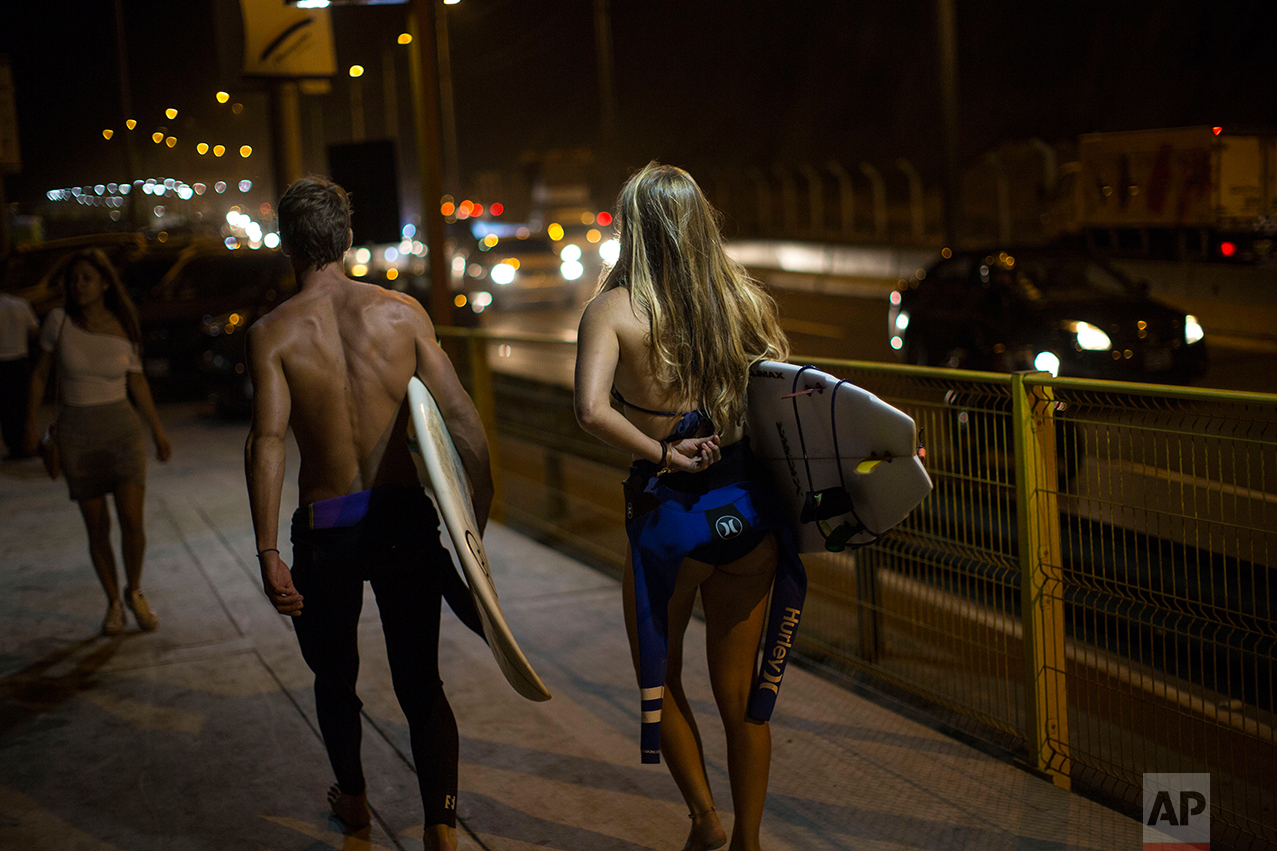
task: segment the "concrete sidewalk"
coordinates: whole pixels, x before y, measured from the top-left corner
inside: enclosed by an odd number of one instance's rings
[[[157,633],[98,638],[105,603],[90,565],[82,522],[61,481],[49,483],[37,461],[0,466],[0,838],[3,849],[273,849],[419,849],[422,825],[407,728],[394,697],[371,591],[364,610],[360,691],[365,704],[364,758],[375,822],[367,837],[345,837],[323,802],[331,777],[315,721],[309,678],[287,619],[275,614],[261,594],[242,474],[243,425],[203,420],[191,406],[164,409],[176,453],[168,465],[151,464],[147,508],[149,547],[144,586],[162,622]],[[496,524],[487,533],[490,559],[511,627],[555,698],[539,705],[523,700],[504,682],[486,646],[445,610],[440,665],[461,733],[460,831],[463,848],[627,851],[681,849],[689,825],[685,807],[665,767],[639,765],[637,703],[616,581]],[[1140,824],[1010,766],[800,669],[790,668],[773,723],[774,757],[764,836],[767,849],[1136,849],[1141,841]],[[705,675],[703,627],[694,621],[688,634],[688,686],[705,738],[709,771],[725,826],[731,823],[724,743]],[[285,519],[297,500],[292,484],[285,492]]]

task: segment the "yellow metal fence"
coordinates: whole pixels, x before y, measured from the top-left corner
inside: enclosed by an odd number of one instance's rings
[[[1277,649],[1277,396],[1052,378],[1043,373],[1009,375],[815,359],[813,364],[854,382],[916,418],[935,489],[919,508],[885,539],[856,552],[805,556],[810,588],[798,644],[806,658],[909,698],[946,723],[998,744],[1061,786],[1082,783],[1138,810],[1144,772],[1211,773],[1213,839],[1223,847],[1277,847],[1277,721],[1273,664]],[[441,334],[467,337],[476,398],[498,453],[506,521],[605,566],[618,567],[625,548],[619,483],[629,459],[579,432],[572,417],[570,388],[561,381],[491,375],[486,360],[517,350],[551,360],[572,357],[572,343],[555,338],[441,329]]]

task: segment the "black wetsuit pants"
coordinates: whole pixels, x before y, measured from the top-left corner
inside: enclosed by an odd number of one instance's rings
[[[366,515],[352,526],[312,529],[306,507],[298,510],[293,519],[293,581],[304,599],[302,614],[293,621],[304,659],[315,675],[316,708],[321,732],[340,790],[355,796],[366,789],[360,758],[362,703],[355,691],[358,668],[357,630],[363,599],[363,581],[371,581],[381,618],[395,693],[406,717],[427,825],[444,824],[455,827],[458,756],[458,733],[455,719],[443,690],[438,665],[441,594],[440,576],[453,571],[449,554],[439,541],[439,518],[432,503],[420,488],[378,488],[372,492]]]

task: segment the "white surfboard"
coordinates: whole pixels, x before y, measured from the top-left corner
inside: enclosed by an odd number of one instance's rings
[[[550,694],[523,654],[510,630],[502,611],[484,550],[472,501],[469,479],[436,402],[424,384],[414,376],[409,382],[408,397],[411,415],[408,432],[409,446],[422,484],[432,492],[461,563],[463,571],[480,616],[485,637],[501,670],[512,687],[523,697],[536,701],[550,700]]]
[[[833,550],[869,543],[903,520],[929,493],[933,485],[918,455],[917,429],[914,419],[865,390],[814,368],[764,360],[751,369],[748,391],[747,426],[753,452],[768,467],[795,521],[801,552]]]

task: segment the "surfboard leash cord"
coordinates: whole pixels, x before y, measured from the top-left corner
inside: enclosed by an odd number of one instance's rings
[[[814,484],[802,421],[798,411],[797,397],[811,392],[798,390],[799,381],[804,372],[817,369],[812,365],[804,365],[796,372],[789,396],[793,404],[795,425],[797,429],[808,483],[808,492],[800,519],[805,523],[814,520],[825,541],[826,549],[831,552],[839,552],[849,548],[856,549],[874,543],[885,535],[868,528],[858,514],[845,483],[837,437],[837,427],[835,418],[837,391],[842,384],[851,382],[845,379],[839,379],[831,394],[831,428],[834,444],[835,462],[839,472],[840,484],[838,488],[818,492],[814,490]],[[855,526],[847,520],[833,529],[826,521],[829,517],[848,513],[856,520]],[[850,539],[863,532],[871,535],[871,540],[849,545]],[[830,497],[830,504],[825,506],[826,496]]]

